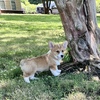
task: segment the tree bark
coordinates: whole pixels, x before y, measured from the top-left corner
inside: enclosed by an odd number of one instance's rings
[[[100,29],[98,28],[96,16],[96,7],[95,0],[55,0],[57,6],[62,22],[65,33],[66,38],[69,42],[69,46],[71,49],[70,53],[72,57],[74,62],[78,62],[82,63],[86,61],[90,62],[89,63],[89,66],[96,67],[100,68],[100,57],[98,48],[98,44],[100,39],[99,37],[100,33]]]

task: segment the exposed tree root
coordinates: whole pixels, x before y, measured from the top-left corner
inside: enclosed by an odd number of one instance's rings
[[[85,66],[82,64],[78,62],[70,63],[65,63],[67,62],[63,63],[58,67],[64,72],[71,72],[80,71],[84,71],[85,70]]]
[[[91,76],[95,75],[96,77],[97,75],[100,80],[100,60],[94,60],[96,59],[92,60],[88,60],[81,63],[79,62],[74,62],[68,63],[66,62],[62,63],[59,67],[58,65],[59,69],[61,69],[63,74],[63,72],[69,73],[78,72],[82,72],[86,71],[86,72],[88,76],[89,81],[91,78]]]

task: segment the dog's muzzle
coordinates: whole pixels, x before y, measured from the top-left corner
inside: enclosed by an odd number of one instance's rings
[[[65,55],[61,55],[61,58],[65,57],[63,56]]]

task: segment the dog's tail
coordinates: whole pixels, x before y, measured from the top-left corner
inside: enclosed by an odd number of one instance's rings
[[[20,61],[20,66],[21,68],[24,64],[25,60],[24,59]]]

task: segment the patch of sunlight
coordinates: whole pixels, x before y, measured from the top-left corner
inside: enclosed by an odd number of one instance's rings
[[[100,82],[100,81],[99,77],[95,76],[94,76],[91,78],[95,81]]]
[[[8,82],[4,81],[5,80],[0,80],[0,88],[3,88],[8,86]]]
[[[68,95],[67,99],[70,100],[87,100],[86,95],[84,93],[78,92],[77,93],[73,93]]]
[[[100,16],[100,13],[95,14],[98,16]]]
[[[39,98],[42,100],[52,100],[52,97],[47,93],[40,93],[42,94],[38,95],[38,99]]]
[[[98,23],[98,27],[100,28],[100,23]]]
[[[10,33],[9,34],[5,34],[1,36],[0,37],[8,37],[6,36],[13,37],[28,37],[30,35],[28,34],[23,34],[25,33],[20,34],[16,34]]]
[[[12,39],[10,38],[4,38],[0,40],[0,41],[5,42],[10,41]]]

